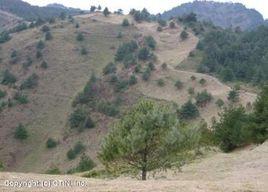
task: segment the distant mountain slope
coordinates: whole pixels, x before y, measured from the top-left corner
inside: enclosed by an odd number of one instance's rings
[[[43,7],[33,6],[27,3],[20,0],[0,0],[0,10],[2,10],[14,14],[27,20],[34,20],[38,18],[47,19],[49,18],[58,16],[63,12],[70,14],[76,14],[80,13],[81,10],[77,9],[64,8],[57,6],[58,7],[53,6]]]
[[[3,30],[7,30],[11,28],[12,28],[19,23],[22,19],[18,17],[7,12],[3,11],[0,10],[0,32],[5,31]]]
[[[211,21],[214,25],[219,26],[225,28],[231,27],[235,27],[239,26],[242,30],[252,29],[259,25],[263,24],[264,20],[262,15],[257,11],[253,9],[247,9],[243,4],[237,3],[222,3],[210,1],[195,1],[191,3],[186,3],[172,9],[163,13],[162,16],[165,19],[169,19],[170,17],[179,16],[193,12],[196,13],[199,20]]]

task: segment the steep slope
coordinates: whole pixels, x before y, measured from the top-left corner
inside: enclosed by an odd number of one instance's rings
[[[22,187],[13,188],[5,185],[5,180],[14,181],[27,181],[32,180],[45,181],[49,180],[56,181],[72,181],[73,185],[71,186],[50,186],[49,191],[82,191],[94,191],[98,192],[103,191],[113,191],[117,192],[126,191],[134,191],[141,192],[154,191],[158,192],[171,191],[175,191],[190,192],[188,191],[205,192],[240,191],[254,191],[263,192],[267,191],[268,186],[267,182],[268,178],[268,169],[267,165],[268,157],[268,144],[267,142],[259,146],[252,146],[245,149],[228,154],[220,153],[213,153],[206,157],[199,159],[188,165],[183,167],[181,173],[175,170],[157,174],[154,178],[150,177],[147,181],[137,181],[136,179],[123,177],[111,180],[92,179],[88,179],[75,176],[59,176],[30,174],[8,173],[0,173],[0,188],[4,191],[12,190],[21,191],[41,191],[48,191],[46,187],[32,187],[28,188]],[[76,183],[81,184],[78,187]]]
[[[28,3],[25,2],[20,0],[0,0],[0,10],[6,11],[18,16],[27,20],[35,20],[39,18],[44,19],[48,19],[52,17],[56,17],[60,15],[63,11],[67,14],[71,14],[71,15],[80,13],[81,10],[75,9],[64,8],[54,7],[43,7],[33,6]]]
[[[195,2],[182,4],[181,6],[176,7],[169,11],[164,12],[162,15],[163,18],[168,19],[171,17],[183,16],[184,15],[193,12],[197,14],[197,18],[202,21],[211,21],[214,25],[219,26],[225,28],[233,27],[234,28],[239,26],[241,29],[246,30],[255,28],[255,27],[263,24],[264,20],[262,15],[257,11],[253,9],[248,9],[243,5],[239,3],[222,3],[210,1],[193,1]]]
[[[0,32],[2,32],[2,31],[10,29],[16,26],[22,19],[18,17],[7,12],[3,11],[0,10]]]

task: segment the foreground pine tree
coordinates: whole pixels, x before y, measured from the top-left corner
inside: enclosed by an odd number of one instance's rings
[[[183,160],[187,151],[194,148],[198,142],[199,135],[198,131],[183,127],[180,126],[176,116],[167,106],[159,105],[151,101],[146,100],[140,102],[117,123],[102,144],[101,151],[99,154],[99,158],[107,168],[115,169],[118,168],[122,170],[129,169],[140,172],[141,170],[142,180],[146,180],[148,171],[152,171],[158,169],[165,169],[177,164],[181,164],[180,159]]]

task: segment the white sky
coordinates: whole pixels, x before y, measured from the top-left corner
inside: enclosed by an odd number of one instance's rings
[[[192,0],[23,0],[30,3],[33,5],[37,5],[42,6],[46,5],[50,3],[57,3],[62,4],[68,7],[80,8],[81,9],[87,10],[89,9],[91,5],[102,5],[100,6],[105,7],[107,6],[112,11],[116,10],[120,8],[127,12],[132,8],[138,9],[147,8],[150,12],[155,14],[167,10],[186,2],[190,2]],[[253,8],[257,10],[262,14],[263,14],[264,18],[268,18],[268,1],[266,0],[232,0],[233,3],[234,2],[239,2],[244,4],[248,8]],[[230,2],[231,0],[216,0],[214,1],[225,2]]]

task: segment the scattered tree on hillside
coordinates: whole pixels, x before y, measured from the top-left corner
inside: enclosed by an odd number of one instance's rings
[[[3,78],[2,79],[1,84],[7,85],[14,84],[17,80],[17,79],[9,70],[5,70],[3,74]]]
[[[103,69],[103,74],[106,75],[113,73],[117,73],[116,72],[117,69],[115,64],[111,62],[107,64]]]
[[[79,41],[83,41],[84,40],[84,36],[83,33],[79,32],[77,35],[76,40]]]
[[[146,180],[147,176],[147,172],[162,168],[171,168],[177,160],[175,157],[183,152],[187,153],[188,150],[195,148],[198,141],[198,137],[199,133],[192,130],[181,127],[175,115],[166,107],[158,105],[151,101],[141,101],[120,120],[113,128],[105,139],[101,146],[101,150],[99,154],[99,157],[107,169],[116,167],[123,168],[134,169],[134,171],[140,171],[142,180]],[[182,159],[186,158],[183,154]]]
[[[153,50],[155,50],[156,46],[157,43],[156,43],[155,39],[151,36],[147,36],[144,38],[145,44],[145,45],[152,49]]]
[[[94,11],[98,8],[96,6],[92,6],[90,7],[90,11],[91,13],[96,12]]]
[[[110,12],[108,8],[107,7],[103,10],[103,14],[106,18],[110,13]]]
[[[178,114],[180,118],[188,120],[196,118],[199,116],[199,111],[196,105],[191,102],[193,101],[189,100],[188,102],[183,105],[182,106],[178,112]]]
[[[150,50],[148,48],[144,47],[143,47],[139,50],[138,54],[138,58],[141,60],[145,61],[149,59],[150,55]]]
[[[33,74],[29,76],[26,80],[23,81],[20,87],[21,90],[26,89],[31,89],[35,88],[38,84],[38,80],[39,78],[37,74],[33,73]]]
[[[41,39],[37,44],[36,46],[38,50],[41,50],[45,48],[45,45],[43,41]]]
[[[175,87],[178,89],[182,89],[183,85],[183,83],[179,80],[177,80],[175,84]]]
[[[180,35],[181,40],[186,40],[187,39],[189,35],[187,31],[183,30]]]
[[[24,140],[28,138],[28,133],[25,127],[21,124],[20,124],[16,127],[14,135],[15,138],[20,140]]]
[[[166,20],[160,19],[159,18],[158,23],[160,26],[161,27],[166,27],[167,25],[167,24]]]
[[[122,23],[122,26],[125,27],[129,26],[129,22],[128,19],[125,18]]]
[[[200,93],[197,93],[196,98],[195,96],[196,104],[197,106],[202,107],[206,106],[213,98],[211,94],[206,91],[208,90],[205,90]]]
[[[50,32],[48,32],[50,31],[46,32],[45,36],[45,40],[48,41],[52,39],[52,36]]]
[[[224,104],[224,101],[222,99],[218,99],[215,104],[220,108],[222,108]]]
[[[230,101],[234,103],[239,101],[239,92],[237,90],[233,89],[228,93],[228,98],[226,98]]]

